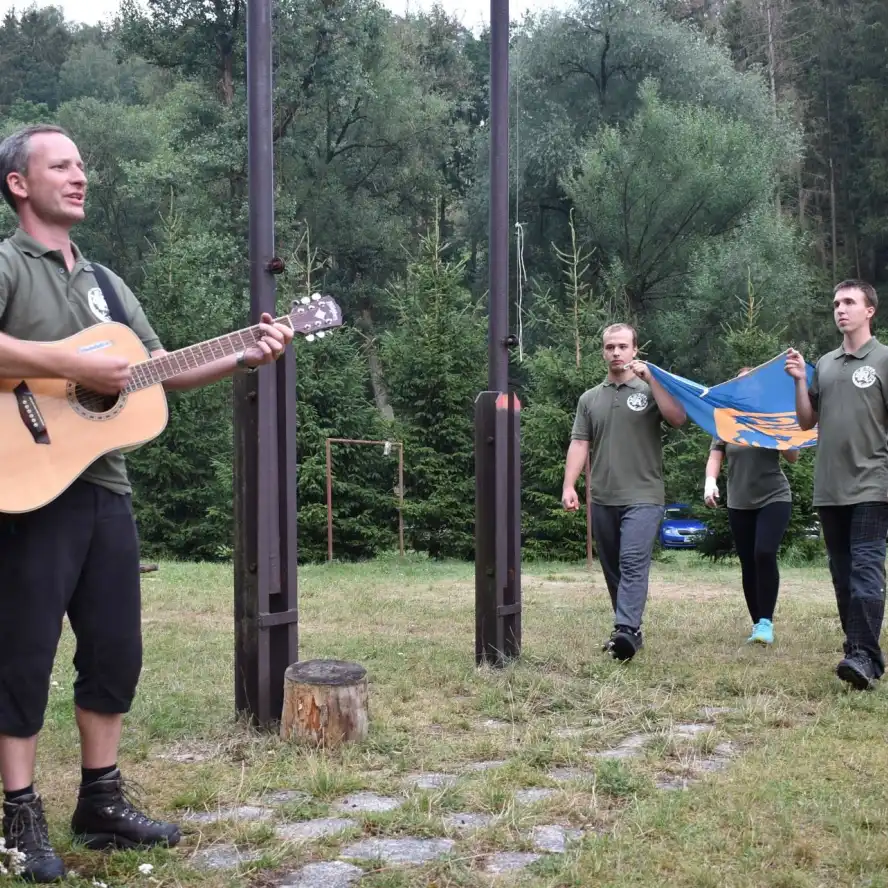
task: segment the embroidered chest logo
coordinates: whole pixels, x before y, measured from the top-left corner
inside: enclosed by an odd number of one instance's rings
[[[866,365],[855,370],[852,376],[852,381],[855,386],[859,388],[867,388],[873,385],[876,380],[876,371],[870,365]]]
[[[629,396],[626,403],[630,409],[636,412],[641,412],[649,405],[648,397],[645,393],[637,392]]]
[[[104,297],[100,288],[94,287],[89,290],[87,294],[88,303],[91,311],[100,321],[111,321],[111,315]]]

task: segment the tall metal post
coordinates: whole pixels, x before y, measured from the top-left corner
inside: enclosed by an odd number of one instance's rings
[[[509,0],[491,0],[490,63],[490,139],[489,284],[488,387],[490,391],[507,392],[509,359],[506,341],[509,331],[509,118]]]
[[[264,367],[255,375],[237,374],[235,381],[235,709],[260,726],[268,727],[280,720],[285,669],[298,659],[297,595],[295,358],[290,348],[274,367]],[[251,323],[258,323],[263,312],[276,316],[275,273],[283,267],[274,254],[274,168],[272,118],[272,29],[271,0],[251,0],[247,5],[248,160]]]
[[[488,348],[488,391],[478,394],[475,410],[476,503],[476,662],[491,662],[499,667],[520,654],[521,630],[520,522],[520,432],[518,399],[508,389],[509,349],[514,341],[509,332],[509,0],[491,0],[490,117],[489,317]]]

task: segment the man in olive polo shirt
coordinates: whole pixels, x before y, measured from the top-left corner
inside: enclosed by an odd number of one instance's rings
[[[637,333],[629,324],[614,324],[603,331],[603,354],[608,367],[607,380],[584,393],[579,399],[566,460],[562,502],[568,511],[580,508],[575,484],[590,454],[591,476],[592,523],[599,557],[614,612],[614,629],[604,649],[620,661],[630,661],[643,644],[641,625],[647,598],[651,556],[662,518],[665,498],[662,470],[662,421],[678,428],[686,420],[685,411],[652,376],[645,363],[637,360]]]
[[[42,800],[33,785],[38,735],[42,729],[54,660],[65,614],[76,637],[74,698],[81,753],[81,782],[71,827],[79,842],[90,848],[172,846],[181,839],[177,826],[154,820],[132,807],[116,762],[124,715],[134,699],[142,662],[138,536],[132,510],[130,488],[122,455],[117,452],[98,459],[70,487],[50,503],[28,514],[0,515],[0,780],[3,786],[3,836],[7,845],[24,855],[24,878],[44,883],[65,877],[65,866],[50,844]],[[127,360],[97,353],[45,348],[43,342],[62,339],[111,317],[93,266],[70,239],[70,228],[83,219],[87,180],[76,144],[58,127],[38,125],[15,132],[0,143],[0,192],[18,217],[19,228],[0,247],[0,377],[20,380],[45,377],[69,379],[102,394],[118,394],[131,378]],[[192,389],[231,375],[239,365],[253,367],[274,361],[293,335],[264,315],[261,343],[234,359],[224,359],[178,376],[167,388]],[[131,328],[154,357],[165,353],[136,298],[116,275],[108,276]]]
[[[858,689],[871,689],[884,672],[885,664],[879,641],[885,608],[885,563],[888,528],[888,348],[872,336],[871,323],[878,306],[876,290],[864,281],[846,280],[834,289],[834,318],[843,336],[842,346],[818,359],[811,385],[807,385],[804,359],[794,348],[787,351],[786,370],[795,379],[796,409],[801,429],[819,428],[813,503],[818,508],[843,632],[845,655],[836,668],[838,677]]]

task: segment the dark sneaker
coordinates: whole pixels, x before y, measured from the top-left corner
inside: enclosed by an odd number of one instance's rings
[[[643,646],[643,636],[641,630],[623,626],[616,626],[608,643],[607,649],[613,658],[622,661],[630,661]]]
[[[131,793],[125,785],[119,770],[115,771],[91,783],[80,787],[78,801],[71,823],[72,833],[88,848],[98,850],[112,847],[121,848],[146,848],[158,845],[174,846],[181,840],[181,833],[176,825],[151,819],[136,808]]]
[[[859,690],[871,690],[875,685],[876,677],[870,657],[865,652],[857,650],[842,659],[836,668],[836,673],[839,678]]]
[[[23,880],[39,883],[49,883],[64,879],[67,874],[63,862],[51,846],[41,797],[34,792],[10,802],[3,802],[3,834],[7,851],[14,849],[24,856],[19,862],[20,870],[17,874]]]

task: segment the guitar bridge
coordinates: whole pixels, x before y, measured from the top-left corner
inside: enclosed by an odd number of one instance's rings
[[[37,444],[50,444],[50,439],[45,422],[36,400],[25,381],[23,381],[12,390],[16,398],[21,419]]]

